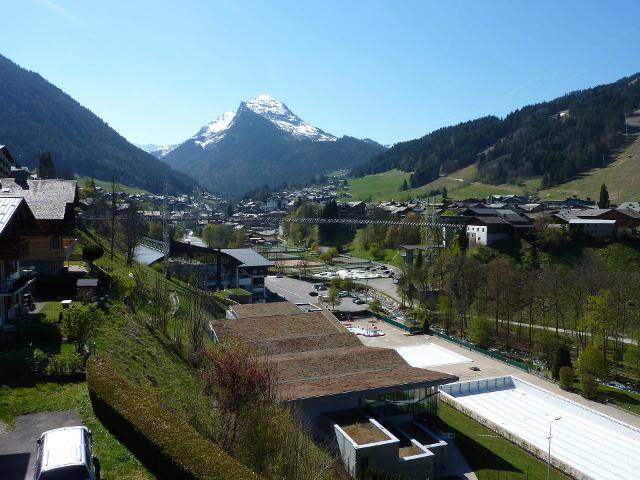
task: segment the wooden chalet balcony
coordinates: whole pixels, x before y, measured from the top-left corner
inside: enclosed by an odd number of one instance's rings
[[[8,243],[0,245],[0,260],[19,260],[23,259],[28,255],[29,251],[29,244],[28,240],[20,240]]]
[[[24,260],[31,260],[65,261],[69,257],[75,248],[78,240],[71,238],[63,238],[58,248],[52,248],[49,237],[29,237],[29,250]]]

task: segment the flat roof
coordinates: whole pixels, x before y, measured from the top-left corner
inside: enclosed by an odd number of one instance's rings
[[[328,311],[305,313],[301,311],[271,316],[267,306],[265,316],[214,321],[212,326],[220,340],[233,339],[247,344],[276,368],[278,383],[278,393],[281,400],[288,401],[317,397],[346,394],[376,389],[400,389],[431,385],[438,385],[455,381],[457,377],[447,374],[410,366],[395,350],[365,346]],[[280,306],[283,310],[297,307],[289,302],[289,307]]]
[[[569,224],[607,224],[612,225],[616,223],[616,220],[611,220],[593,219],[573,218],[569,220]]]
[[[279,315],[292,314],[302,314],[304,312],[294,304],[287,302],[274,302],[272,303],[231,305],[230,308],[238,319]]]

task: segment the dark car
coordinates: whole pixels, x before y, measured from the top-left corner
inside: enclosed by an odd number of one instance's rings
[[[309,296],[316,297],[318,296],[318,292],[314,290],[309,292]]]

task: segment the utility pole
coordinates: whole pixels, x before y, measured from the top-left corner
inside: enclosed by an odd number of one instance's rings
[[[115,226],[115,221],[117,210],[116,187],[115,179],[112,178],[111,185],[111,230],[110,259],[113,265],[114,253]]]

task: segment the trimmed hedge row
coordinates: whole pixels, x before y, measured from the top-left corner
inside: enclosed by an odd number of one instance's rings
[[[127,446],[158,479],[228,480],[247,480],[259,478],[255,473],[232,458],[216,444],[203,437],[189,424],[167,410],[145,390],[128,382],[117,373],[106,359],[90,357],[87,367],[87,381],[94,412],[101,422]]]

